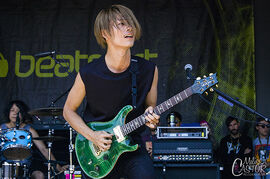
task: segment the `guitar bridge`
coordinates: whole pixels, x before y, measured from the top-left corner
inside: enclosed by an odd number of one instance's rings
[[[98,157],[100,155],[102,151],[99,149],[99,147],[94,144],[93,143],[93,147],[96,154]]]
[[[120,126],[116,126],[113,130],[117,140],[119,143],[125,140],[125,138],[121,130]]]

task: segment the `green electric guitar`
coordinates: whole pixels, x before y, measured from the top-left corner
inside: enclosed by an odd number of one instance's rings
[[[125,119],[128,114],[133,108],[132,106],[128,105],[121,109],[119,113],[115,117],[115,118],[108,122],[91,122],[87,124],[92,130],[97,131],[105,131],[109,133],[113,134],[111,148],[107,151],[103,152],[89,140],[79,134],[76,136],[75,147],[76,155],[80,165],[83,170],[89,177],[94,178],[102,178],[108,175],[112,170],[121,154],[125,152],[130,152],[134,151],[138,148],[138,144],[134,145],[130,145],[130,141],[128,135],[129,134],[146,123],[147,121],[145,118],[146,114],[143,114],[129,122],[125,124]],[[204,77],[203,79],[197,78],[192,86],[172,97],[154,108],[154,112],[159,115],[175,105],[181,102],[193,94],[197,93],[202,94],[209,88],[218,83],[216,78],[216,74],[210,74],[209,77]]]

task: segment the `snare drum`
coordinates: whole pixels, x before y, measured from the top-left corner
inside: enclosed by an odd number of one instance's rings
[[[30,158],[31,156],[32,136],[31,133],[26,130],[22,129],[17,129],[13,128],[15,129],[10,129],[3,134],[2,137],[2,148],[1,150],[4,157],[8,160],[16,161],[20,160],[19,161]]]
[[[4,162],[2,165],[1,175],[1,179],[15,179],[22,178],[20,179],[27,178],[28,178],[28,170],[26,165],[24,165],[17,163],[12,163]]]

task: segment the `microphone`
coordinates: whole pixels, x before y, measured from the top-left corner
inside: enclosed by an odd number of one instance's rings
[[[16,129],[19,129],[20,119],[19,114],[21,113],[19,112],[17,113],[16,122]]]
[[[184,68],[186,72],[186,75],[188,80],[193,78],[191,74],[192,69],[192,65],[190,64],[186,64]]]
[[[52,52],[47,52],[35,54],[35,57],[42,57],[51,56],[55,54],[55,51],[50,51]]]

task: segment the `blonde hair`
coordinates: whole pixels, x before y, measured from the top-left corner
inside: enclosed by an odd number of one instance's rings
[[[107,32],[111,37],[111,30],[113,25],[117,26],[117,20],[119,20],[119,18],[124,19],[127,24],[131,26],[134,32],[135,37],[135,41],[139,39],[141,35],[141,27],[138,21],[132,11],[128,8],[122,5],[113,5],[106,9],[102,9],[97,16],[95,21],[94,28],[94,34],[96,38],[97,42],[102,48],[106,48],[107,44],[106,41],[102,35],[102,31],[103,31]]]

